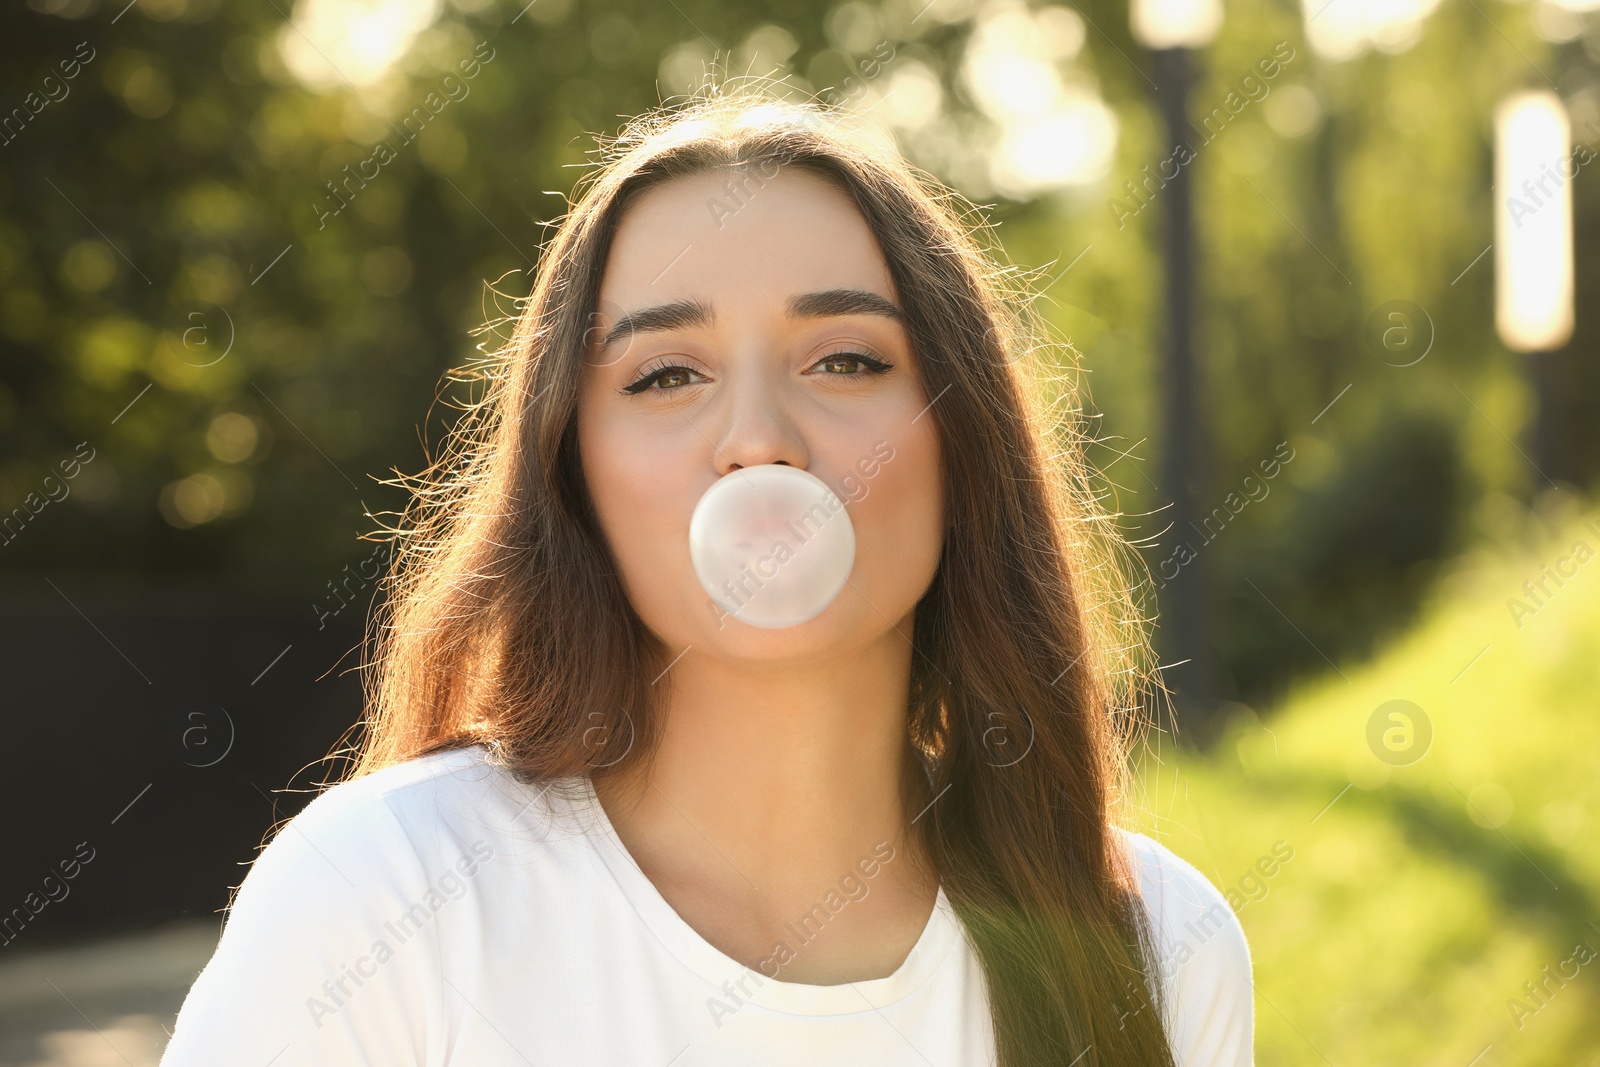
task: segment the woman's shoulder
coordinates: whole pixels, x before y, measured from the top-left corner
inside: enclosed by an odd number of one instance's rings
[[[499,898],[494,875],[539,854],[559,811],[558,790],[525,784],[475,746],[427,755],[328,787],[278,829],[253,861],[229,904],[217,950],[188,994],[163,1062],[166,1067],[245,1061],[264,1050],[297,1050],[285,1063],[421,1062],[448,1015],[439,981],[451,953],[480,942],[474,934]],[[242,1022],[239,1004],[252,1006]]]
[[[420,795],[435,797],[443,790],[455,795],[481,787],[510,773],[492,762],[486,746],[479,744],[448,749],[412,758],[354,778],[337,782],[322,789],[302,811],[302,815],[325,819],[357,815],[362,811]]]
[[[1229,933],[1227,941],[1234,948],[1244,948],[1243,931],[1231,906],[1224,895],[1200,870],[1159,841],[1141,832],[1118,828],[1117,832],[1131,853],[1141,884],[1141,892],[1153,916],[1164,932],[1189,934],[1191,940]]]
[[[1129,850],[1145,904],[1151,916],[1157,957],[1153,964],[1167,995],[1167,1008],[1179,1067],[1245,1067],[1253,1062],[1253,982],[1251,956],[1242,925],[1223,893],[1196,867],[1147,834],[1118,828],[1117,832]]]
[[[356,853],[396,858],[393,847],[402,837],[421,858],[460,842],[465,831],[502,838],[514,833],[546,835],[570,806],[562,801],[572,795],[576,784],[567,780],[529,784],[494,760],[484,745],[471,745],[421,756],[327,787],[273,834],[273,842],[291,833],[349,847]]]
[[[267,903],[283,914],[299,908],[328,922],[339,922],[329,899],[412,901],[429,895],[451,872],[503,867],[535,855],[570,823],[571,798],[578,786],[568,779],[530,785],[493,760],[484,746],[478,745],[425,755],[327,787],[292,817],[276,825],[236,889],[227,912],[231,924],[242,906]]]

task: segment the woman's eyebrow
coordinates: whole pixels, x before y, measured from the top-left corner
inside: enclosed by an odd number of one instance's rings
[[[810,318],[865,314],[886,316],[904,325],[905,315],[898,306],[881,295],[860,289],[840,288],[804,294],[789,299],[786,309],[790,318]],[[706,303],[694,300],[681,300],[647,307],[625,314],[604,336],[600,348],[605,349],[622,338],[636,334],[697,327],[710,327],[714,321],[714,313]]]
[[[658,332],[691,327],[708,327],[715,321],[712,309],[703,302],[692,300],[680,300],[674,302],[647,307],[623,315],[604,337],[600,345],[602,350],[624,337],[639,333]]]
[[[904,314],[898,306],[881,295],[864,290],[849,288],[839,288],[802,295],[789,299],[788,310],[790,317],[822,317],[858,314],[871,314],[887,316],[904,325],[905,319]]]

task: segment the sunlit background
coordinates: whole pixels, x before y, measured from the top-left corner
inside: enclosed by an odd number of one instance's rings
[[[575,184],[626,116],[742,75],[856,112],[883,138],[983,209],[1038,314],[1076,350],[1094,485],[1149,568],[1140,578],[1179,715],[1140,765],[1141,822],[1227,892],[1253,945],[1261,1064],[1600,1065],[1600,563],[1600,345],[1600,0],[1150,0],[1064,4],[1010,0],[740,0],[20,0],[0,7],[0,576],[6,730],[0,907],[0,1065],[155,1064],[185,989],[213,949],[228,896],[266,833],[337,767],[315,764],[360,713],[359,640],[388,552],[374,535],[406,498],[387,478],[421,470],[469,391],[441,389],[441,373],[496,341],[509,299],[529,278]]]

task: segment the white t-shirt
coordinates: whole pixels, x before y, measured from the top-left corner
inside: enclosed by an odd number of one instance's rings
[[[416,759],[327,789],[286,825],[257,857],[234,898],[218,947],[184,1002],[161,1067],[592,1067],[597,1064],[636,1067],[844,1067],[982,1067],[996,1062],[983,971],[942,889],[928,924],[900,968],[886,978],[829,986],[784,982],[738,963],[707,942],[673,910],[624,849],[586,777],[526,786],[473,747]],[[1169,1029],[1179,1067],[1251,1067],[1254,998],[1243,930],[1222,895],[1197,870],[1145,835],[1129,834],[1164,951],[1158,966],[1169,994]],[[850,903],[830,893],[813,924]],[[882,870],[868,859],[855,886]]]

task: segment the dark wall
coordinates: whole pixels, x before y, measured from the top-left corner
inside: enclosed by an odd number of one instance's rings
[[[12,577],[0,595],[0,657],[5,743],[0,761],[0,856],[1,945],[34,947],[88,933],[211,914],[224,906],[273,822],[297,812],[340,765],[319,763],[360,713],[359,645],[362,605],[352,604],[336,618],[321,621],[306,603],[250,602],[170,578],[158,585],[137,585],[85,572]]]

